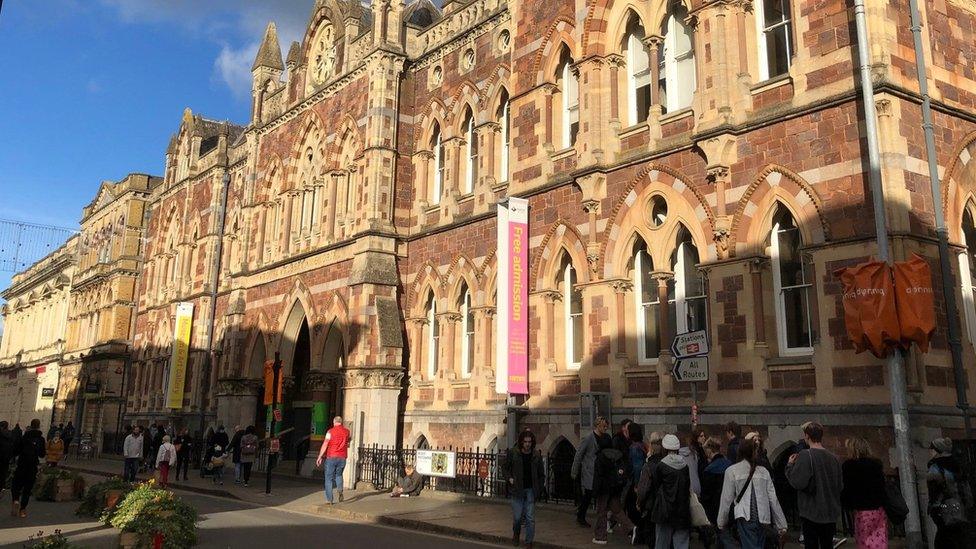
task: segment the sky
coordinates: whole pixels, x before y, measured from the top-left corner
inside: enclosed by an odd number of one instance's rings
[[[246,124],[250,107],[250,68],[268,21],[275,20],[282,48],[287,49],[292,40],[301,40],[315,0],[5,0],[0,11],[0,99],[0,218],[77,229],[82,207],[91,202],[102,180],[118,180],[131,172],[162,174],[167,143],[178,127],[184,107],[210,118]],[[0,272],[0,289],[8,287],[11,273]]]

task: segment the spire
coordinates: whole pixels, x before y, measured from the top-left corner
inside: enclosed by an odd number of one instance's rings
[[[300,60],[301,52],[301,47],[298,41],[293,41],[290,47],[289,51],[287,55],[286,62],[289,67],[297,66]]]
[[[266,67],[283,71],[284,67],[281,56],[281,52],[274,22],[270,22],[267,28],[262,42],[251,70],[253,71],[260,67]]]

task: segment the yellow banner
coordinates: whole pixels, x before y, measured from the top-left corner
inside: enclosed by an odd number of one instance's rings
[[[177,307],[176,322],[174,332],[174,337],[169,368],[169,374],[167,390],[167,408],[174,409],[179,409],[183,407],[183,400],[192,323],[193,303],[179,303]]]

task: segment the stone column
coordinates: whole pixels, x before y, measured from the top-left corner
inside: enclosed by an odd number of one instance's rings
[[[457,327],[463,316],[456,312],[446,312],[440,314],[441,336],[441,345],[439,346],[442,351],[438,363],[438,377],[445,378],[452,380],[461,378],[457,370],[456,351]],[[450,364],[450,370],[448,371],[443,367]]]
[[[472,373],[479,372],[483,369],[485,373],[493,373],[494,359],[493,322],[496,312],[496,308],[492,307],[486,307],[481,310],[481,321],[485,344],[482,362],[472,365]],[[481,363],[481,369],[476,365]]]
[[[760,354],[765,357],[768,353],[768,344],[766,340],[764,309],[765,311],[762,278],[762,273],[768,265],[768,258],[757,257],[749,261],[749,270],[751,278],[753,298],[753,304],[752,302],[755,338],[755,347]]]
[[[312,402],[312,433],[310,438],[309,449],[302,466],[301,476],[311,477],[315,467],[315,461],[323,443],[325,433],[331,426],[333,417],[340,414],[339,410],[332,408],[336,400],[335,396],[338,384],[338,374],[315,370],[307,373],[304,380],[304,391],[309,394]]]
[[[542,292],[543,299],[545,300],[545,328],[549,336],[546,342],[546,351],[547,365],[550,371],[555,371],[557,363],[555,355],[555,313],[554,315],[555,302],[562,302],[562,294],[558,291],[550,290]],[[568,333],[565,337],[571,337]]]
[[[619,125],[620,119],[620,108],[619,87],[620,69],[626,67],[626,60],[622,55],[616,54],[612,54],[607,57],[609,66],[610,88],[610,122]]]
[[[660,77],[659,54],[659,49],[663,41],[663,36],[652,35],[645,38],[645,44],[649,51],[651,87],[651,113],[660,116],[662,112],[662,109],[659,86]]]
[[[616,344],[617,348],[615,357],[622,358],[627,357],[626,338],[626,303],[625,298],[633,289],[633,282],[623,279],[619,279],[610,282],[610,286],[613,288],[615,295],[617,338]]]
[[[672,360],[670,345],[673,338],[670,325],[668,295],[668,282],[673,279],[673,273],[666,271],[653,271],[652,276],[658,283],[658,306],[660,333],[658,369],[661,397],[670,395],[673,390],[673,380],[670,375]]]
[[[431,151],[418,151],[415,155],[417,159],[415,166],[419,166],[418,173],[415,173],[415,180],[418,181],[417,190],[417,194],[415,197],[415,203],[428,204],[430,201],[430,194],[434,176],[431,171],[431,164],[434,159],[434,153]]]
[[[477,128],[477,134],[480,141],[479,148],[479,178],[473,183],[476,191],[481,184],[481,181],[491,178],[493,182],[499,179],[496,170],[496,140],[501,132],[501,125],[494,122],[489,122]]]
[[[545,95],[545,114],[544,112],[545,136],[544,145],[548,145],[550,151],[556,149],[554,142],[554,95],[560,91],[556,85],[548,83],[541,87],[542,91]]]

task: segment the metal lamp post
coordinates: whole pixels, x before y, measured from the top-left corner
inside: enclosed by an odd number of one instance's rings
[[[275,357],[272,368],[273,369],[272,392],[271,417],[269,437],[269,446],[267,458],[266,475],[266,487],[265,494],[271,494],[271,476],[272,470],[275,464],[277,454],[271,452],[271,441],[274,440],[276,425],[276,414],[278,403],[278,387],[282,365],[279,352],[275,352]]]

